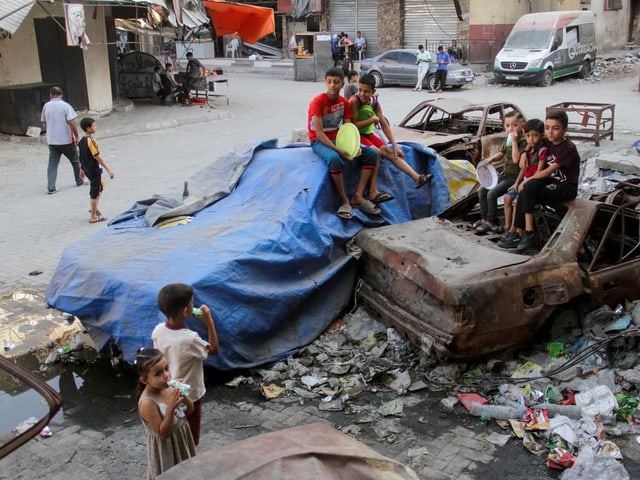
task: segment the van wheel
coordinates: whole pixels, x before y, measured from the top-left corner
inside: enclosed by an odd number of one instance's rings
[[[578,73],[578,78],[584,78],[590,75],[591,73],[591,64],[590,60],[585,60],[579,72]]]
[[[553,72],[551,69],[547,69],[544,73],[542,78],[539,83],[539,86],[544,87],[548,87],[552,85],[553,81]]]
[[[384,83],[382,75],[377,71],[371,71],[370,73],[375,80],[375,88],[380,88],[382,87]]]

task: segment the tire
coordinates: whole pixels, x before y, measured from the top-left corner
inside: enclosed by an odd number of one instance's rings
[[[544,87],[548,87],[552,85],[553,83],[553,70],[549,68],[550,69],[546,69],[544,73],[542,78],[539,83],[539,86]]]
[[[427,88],[430,90],[435,90],[435,75],[433,74],[428,74],[427,77],[426,81],[427,83]]]
[[[374,77],[375,81],[375,88],[379,88],[383,86],[384,84],[383,78],[381,73],[377,71],[371,71],[370,74]]]
[[[591,75],[591,61],[589,60],[585,60],[582,65],[580,70],[578,73],[578,78],[584,78]]]

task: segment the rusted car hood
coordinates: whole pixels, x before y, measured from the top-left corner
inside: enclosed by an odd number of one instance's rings
[[[322,423],[316,423],[259,435],[235,442],[225,446],[207,451],[178,464],[159,476],[157,480],[208,480],[214,478],[218,480],[260,480],[267,479],[290,480],[337,480],[341,479],[360,480],[380,479],[393,480],[418,480],[418,476],[413,470],[397,461],[384,456],[358,441]]]
[[[450,221],[431,217],[397,225],[363,230],[356,238],[356,243],[372,257],[418,284],[424,287],[427,283],[433,287],[431,293],[450,304],[459,304],[463,301],[459,296],[463,286],[467,284],[470,278],[478,278],[483,273],[516,264],[527,262],[531,257],[527,255],[520,255],[511,251],[491,248],[471,239],[474,235],[458,234],[460,227]]]

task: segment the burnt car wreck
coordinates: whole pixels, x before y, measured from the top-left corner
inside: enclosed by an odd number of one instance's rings
[[[410,341],[418,345],[428,354],[441,359],[466,360],[484,356],[528,343],[557,308],[582,300],[594,305],[613,305],[640,296],[640,212],[635,210],[640,198],[613,195],[607,198],[617,200],[618,205],[595,200],[579,199],[554,206],[539,207],[536,213],[538,244],[534,250],[517,252],[498,248],[499,235],[478,236],[469,225],[478,215],[456,204],[438,216],[396,225],[362,231],[354,240],[363,252],[360,261],[361,284],[358,293],[365,306],[389,325],[396,327]]]
[[[527,118],[519,107],[509,102],[472,103],[459,98],[438,98],[424,101],[415,106],[392,130],[395,138],[399,142],[413,142],[429,147],[448,159],[460,159],[467,160],[476,165],[482,158],[486,158],[499,150],[504,143],[507,134],[504,130],[504,122],[507,114],[514,111]]]

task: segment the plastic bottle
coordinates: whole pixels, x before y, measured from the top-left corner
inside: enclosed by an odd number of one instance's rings
[[[571,418],[576,419],[580,419],[582,416],[582,409],[580,406],[572,405],[561,405],[549,403],[542,403],[531,407],[537,410],[546,409],[549,416],[550,417],[557,415],[562,415]]]
[[[501,405],[495,405],[483,404],[475,402],[471,403],[470,411],[471,415],[482,417],[488,419],[508,420],[511,419],[523,419],[526,411],[517,408]]]
[[[168,386],[170,387],[179,389],[182,395],[184,396],[188,396],[191,387],[187,384],[185,384],[177,380],[173,379],[167,382]]]

